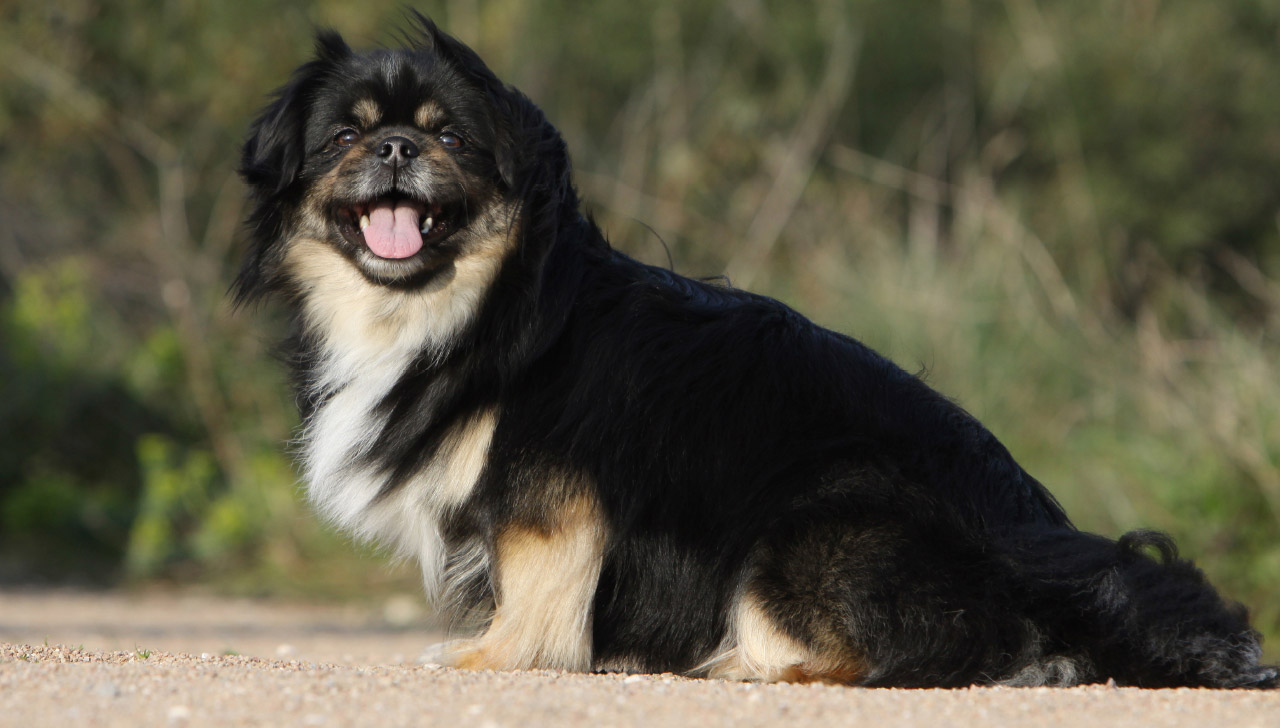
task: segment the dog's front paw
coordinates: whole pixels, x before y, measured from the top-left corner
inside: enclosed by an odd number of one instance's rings
[[[421,665],[431,667],[447,667],[468,670],[510,670],[524,668],[511,659],[511,655],[480,638],[451,640],[431,645],[424,649],[416,661]]]
[[[473,644],[475,640],[469,639],[459,639],[455,640],[449,640],[427,646],[418,657],[416,661],[420,665],[427,667],[458,667],[457,658],[459,654],[468,650]]]
[[[506,651],[497,648],[479,639],[474,640],[460,640],[452,643],[451,665],[459,669],[470,670],[506,670],[527,669],[528,666],[520,664]]]

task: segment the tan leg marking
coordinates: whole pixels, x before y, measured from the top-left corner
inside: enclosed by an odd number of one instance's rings
[[[497,604],[494,618],[485,634],[461,646],[454,654],[454,665],[467,669],[559,669],[584,672],[591,668],[591,612],[602,560],[606,528],[596,501],[580,496],[563,506],[561,519],[550,530],[520,525],[507,528],[497,538],[495,559]]]
[[[707,677],[723,679],[775,682],[815,682],[850,684],[857,682],[863,673],[853,655],[835,646],[806,645],[784,632],[766,612],[755,595],[747,593],[739,597],[732,610],[725,648],[703,668]]]

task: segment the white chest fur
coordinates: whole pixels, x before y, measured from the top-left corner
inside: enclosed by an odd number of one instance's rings
[[[370,284],[338,253],[324,244],[301,241],[292,247],[287,265],[303,289],[303,320],[320,344],[321,355],[313,386],[320,405],[310,416],[301,437],[301,459],[310,500],[327,519],[363,540],[377,541],[421,562],[427,594],[434,597],[440,592],[446,558],[439,529],[439,518],[446,509],[466,501],[482,471],[497,420],[495,410],[481,410],[446,427],[433,457],[406,480],[380,497],[389,478],[388,468],[379,465],[376,450],[387,416],[377,408],[410,367],[423,358],[442,357],[476,316],[484,288],[491,279],[497,263],[487,258],[459,261],[456,273],[440,285],[408,292]]]

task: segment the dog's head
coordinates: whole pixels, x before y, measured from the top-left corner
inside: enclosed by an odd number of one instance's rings
[[[243,153],[241,172],[250,187],[255,208],[251,218],[252,243],[234,289],[239,300],[250,299],[272,289],[305,290],[318,273],[317,260],[350,266],[367,284],[403,290],[419,289],[450,273],[467,256],[501,256],[523,243],[522,216],[549,202],[530,199],[536,191],[559,187],[557,204],[570,194],[564,144],[539,111],[518,92],[500,82],[474,52],[417,15],[418,26],[402,48],[357,53],[333,31],[318,35],[316,58],[300,67],[254,123]],[[533,179],[550,173],[554,183]]]

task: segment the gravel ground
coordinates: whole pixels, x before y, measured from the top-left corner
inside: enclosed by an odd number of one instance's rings
[[[469,672],[418,664],[415,656],[441,635],[431,633],[411,597],[396,598],[374,608],[331,608],[187,596],[49,592],[0,594],[0,726],[360,726],[659,726],[678,725],[787,726],[834,725],[957,726],[1214,726],[1280,728],[1280,692],[1115,689],[1101,686],[1067,689],[872,690],[812,685],[761,685],[686,679],[670,675],[644,676]]]

